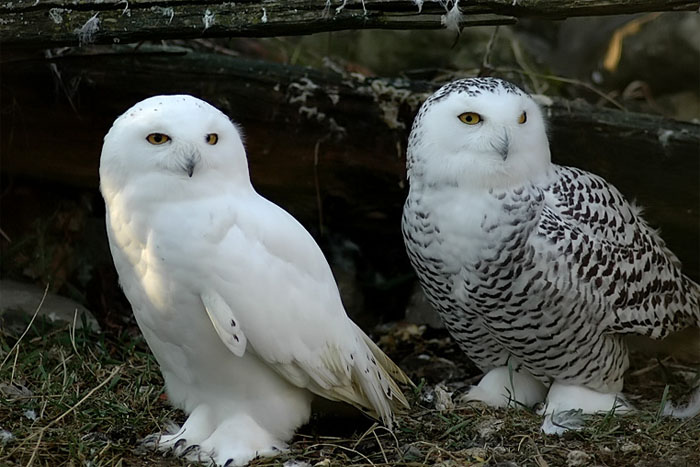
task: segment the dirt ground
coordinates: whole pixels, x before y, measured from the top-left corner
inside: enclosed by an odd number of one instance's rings
[[[698,378],[697,369],[666,360],[636,356],[626,384],[626,393],[639,411],[627,416],[602,415],[589,417],[585,429],[558,437],[540,433],[541,417],[526,409],[495,410],[476,404],[459,404],[459,396],[480,377],[477,369],[466,359],[444,331],[427,330],[419,325],[394,325],[379,327],[375,336],[386,351],[406,370],[417,386],[405,389],[411,403],[411,412],[400,415],[394,433],[358,414],[348,411],[342,416],[315,411],[311,421],[299,430],[287,452],[275,458],[254,460],[254,466],[349,466],[372,465],[420,466],[427,465],[454,466],[482,465],[505,466],[672,466],[700,466],[700,418],[678,420],[659,416],[666,387],[668,400],[679,401],[687,398]],[[0,465],[79,465],[102,466],[135,465],[188,465],[185,461],[141,447],[140,439],[184,420],[184,414],[168,406],[158,368],[142,338],[133,332],[114,336],[35,323],[22,339],[3,333],[0,339],[3,360],[0,375]]]

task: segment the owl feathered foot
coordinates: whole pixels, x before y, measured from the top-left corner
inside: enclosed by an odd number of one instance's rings
[[[171,451],[175,455],[193,462],[201,462],[223,467],[243,466],[253,459],[259,457],[276,456],[287,449],[287,444],[279,440],[257,424],[255,420],[246,414],[236,414],[219,421],[206,405],[200,405],[193,412],[180,429],[176,433],[150,436],[143,441],[145,446],[162,451]]]
[[[621,393],[603,393],[585,387],[554,382],[550,387],[544,407],[538,413],[546,416],[541,428],[544,433],[560,435],[567,431],[578,430],[584,426],[584,414],[604,413],[611,412],[622,414],[635,410]]]
[[[669,401],[667,401],[663,411],[663,415],[678,418],[689,418],[700,415],[700,386],[695,389],[695,391],[686,405],[677,405]]]
[[[193,447],[198,445],[201,441],[206,439],[214,430],[214,423],[209,408],[205,405],[200,405],[191,414],[183,425],[178,429],[168,434],[156,434],[148,436],[143,442],[144,446],[163,451],[167,451],[172,450],[175,454],[179,456],[183,455],[185,451],[191,452]]]
[[[547,391],[546,387],[525,370],[513,370],[507,367],[499,367],[491,370],[485,375],[476,386],[472,386],[468,392],[461,398],[461,402],[480,401],[490,406],[497,407],[520,406],[532,407],[536,404],[542,402],[545,398]]]
[[[200,443],[201,452],[207,453],[215,465],[227,467],[232,466],[243,466],[253,459],[259,457],[273,457],[288,449],[287,444],[279,440],[257,424],[249,415],[241,414],[229,418],[220,423],[216,429],[207,439]]]

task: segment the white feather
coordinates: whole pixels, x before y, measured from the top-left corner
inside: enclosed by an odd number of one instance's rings
[[[232,310],[218,293],[210,291],[201,294],[202,303],[217,333],[222,341],[234,355],[240,357],[244,354],[246,346],[246,338],[242,331]]]
[[[238,131],[222,113],[203,101],[187,96],[155,96],[136,105],[117,120],[106,137],[100,165],[101,188],[107,207],[107,229],[115,265],[138,323],[163,372],[170,400],[191,415],[179,433],[161,437],[160,448],[198,445],[220,465],[231,459],[238,466],[261,454],[273,454],[284,447],[296,428],[309,419],[311,393],[351,403],[392,423],[392,411],[408,404],[390,375],[403,383],[409,380],[346,316],[330,267],[310,234],[290,214],[258,195],[250,184],[245,153]],[[146,136],[155,133],[166,135],[170,139],[160,146],[149,143]],[[219,137],[215,146],[205,142],[212,133]]]

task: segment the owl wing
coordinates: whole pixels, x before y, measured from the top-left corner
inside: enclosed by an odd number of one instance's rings
[[[275,205],[255,195],[254,199],[236,203],[235,209],[226,210],[230,218],[226,228],[212,237],[216,239],[212,252],[216,261],[206,270],[208,288],[201,293],[202,302],[220,338],[236,356],[251,351],[292,383],[329,399],[347,402],[391,424],[392,411],[409,406],[396,382],[410,383],[405,374],[347,317],[328,263],[310,234],[291,216]]]
[[[545,189],[546,202],[538,229],[538,233],[554,243],[558,253],[570,257],[572,272],[581,283],[592,284],[603,302],[607,315],[600,318],[609,323],[607,327],[610,332],[643,334],[654,338],[663,338],[669,333],[700,322],[698,286],[682,274],[678,260],[655,231],[649,227],[641,216],[641,211],[627,201],[618,190],[600,177],[578,169],[566,167],[556,167],[556,181]]]

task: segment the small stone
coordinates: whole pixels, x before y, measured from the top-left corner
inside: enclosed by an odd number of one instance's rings
[[[404,445],[401,449],[403,460],[408,461],[414,461],[421,460],[425,457],[421,450],[417,447],[413,445]]]
[[[491,438],[500,431],[503,426],[504,422],[501,420],[491,417],[489,417],[482,420],[476,427],[476,429],[480,437],[487,440]]]
[[[435,401],[435,408],[440,412],[452,410],[454,409],[455,405],[452,399],[452,392],[448,392],[446,386],[441,383],[436,386],[434,391],[435,395],[434,399]]]
[[[474,448],[469,448],[462,451],[463,453],[467,455],[474,460],[478,462],[485,462],[488,458],[488,452],[486,449],[479,447],[472,447]]]
[[[567,458],[566,462],[568,467],[573,467],[590,465],[591,456],[585,452],[580,450],[572,450],[567,454]]]
[[[17,383],[8,384],[6,383],[0,383],[0,394],[8,398],[18,398],[29,397],[33,396],[33,392],[25,386],[21,384]]]
[[[283,467],[311,467],[311,464],[307,462],[303,461],[293,460],[287,460],[283,465]]]
[[[5,444],[14,439],[14,436],[10,431],[0,428],[0,444]]]
[[[625,453],[636,452],[638,452],[642,450],[641,446],[639,444],[631,442],[627,442],[621,447],[621,451]]]
[[[100,331],[99,325],[93,316],[85,307],[70,299],[51,293],[46,293],[43,303],[44,291],[41,287],[9,280],[0,280],[0,316],[3,327],[13,333],[18,334],[24,331],[28,323],[41,303],[37,317],[43,317],[53,323],[75,323],[76,329],[82,329],[83,319],[93,331]]]

